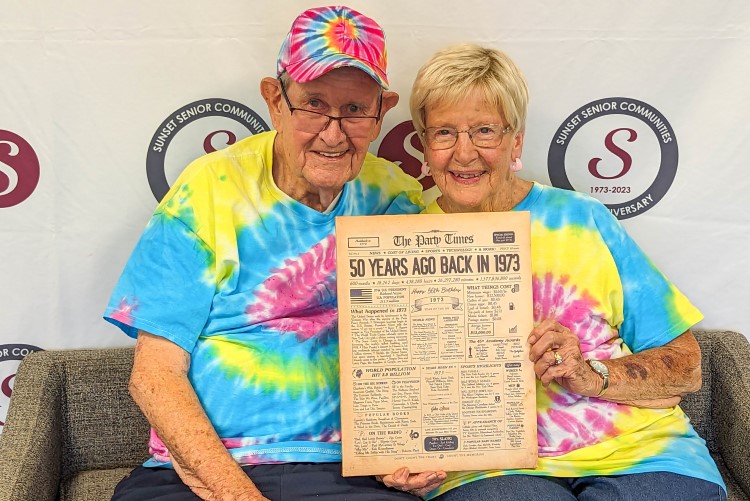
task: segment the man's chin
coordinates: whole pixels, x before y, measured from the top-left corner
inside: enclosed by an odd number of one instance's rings
[[[322,190],[339,190],[343,189],[344,184],[354,179],[359,171],[358,169],[354,174],[351,168],[351,164],[349,163],[337,168],[331,168],[331,166],[313,168],[307,171],[304,176],[309,184]]]

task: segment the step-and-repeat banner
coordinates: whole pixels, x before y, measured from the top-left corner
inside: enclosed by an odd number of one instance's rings
[[[152,2],[71,0],[65,2],[0,0],[0,425],[4,418],[18,360],[38,349],[122,346],[133,342],[101,318],[109,294],[151,212],[183,167],[194,158],[270,128],[269,114],[259,92],[260,78],[274,74],[278,49],[294,17],[313,2],[236,0],[214,3],[186,0]],[[587,193],[604,202],[657,264],[706,315],[700,327],[738,329],[748,335],[750,216],[750,181],[747,150],[750,139],[750,2],[733,0],[720,3],[640,0],[632,2],[560,2],[351,0],[348,5],[378,20],[387,33],[391,88],[401,94],[401,103],[386,117],[382,135],[370,148],[419,178],[423,151],[409,120],[408,93],[417,68],[436,50],[453,43],[469,41],[503,49],[515,59],[528,78],[531,98],[523,158],[525,178]],[[429,178],[422,180],[430,198],[435,193]]]

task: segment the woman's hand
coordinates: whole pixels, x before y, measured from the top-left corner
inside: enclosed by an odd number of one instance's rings
[[[410,474],[409,469],[404,467],[397,470],[393,474],[376,476],[376,479],[382,482],[387,486],[399,490],[410,493],[416,496],[421,496],[438,487],[445,479],[448,475],[443,471],[439,471],[423,472],[415,474]]]
[[[572,393],[587,396],[593,396],[610,401],[639,407],[656,408],[668,408],[679,404],[682,396],[701,389],[701,357],[700,348],[689,329],[666,344],[614,359],[605,360],[609,374],[609,387],[605,393],[600,395],[604,380],[591,369],[581,353],[578,336],[552,318],[547,318],[534,328],[528,338],[530,346],[530,358],[534,365],[535,373],[546,388],[553,380]]]
[[[595,396],[599,394],[603,385],[603,379],[593,371],[585,360],[580,349],[579,337],[554,319],[547,318],[534,328],[527,339],[530,345],[530,359],[534,364],[535,374],[546,388],[553,380],[572,393],[588,396]]]

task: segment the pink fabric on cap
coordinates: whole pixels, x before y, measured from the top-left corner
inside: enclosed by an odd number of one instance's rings
[[[329,6],[309,9],[296,18],[280,50],[277,68],[278,76],[286,71],[294,81],[304,83],[315,79],[333,69],[345,66],[358,68],[370,75],[378,84],[387,89],[388,83],[386,74],[387,58],[384,31],[374,20],[345,6]]]

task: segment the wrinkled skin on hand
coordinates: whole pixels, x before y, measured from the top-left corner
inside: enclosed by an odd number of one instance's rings
[[[393,474],[378,476],[375,478],[382,482],[387,486],[399,490],[410,493],[416,496],[421,496],[431,491],[439,486],[445,479],[448,475],[443,471],[431,471],[412,474],[406,467],[396,470]]]
[[[546,388],[553,380],[572,393],[588,396],[596,396],[599,392],[603,383],[600,377],[593,372],[584,358],[580,348],[579,338],[571,331],[552,318],[547,318],[534,328],[527,339],[530,345],[530,359],[534,364],[534,370],[536,375]],[[556,362],[555,351],[559,356],[560,364]]]

